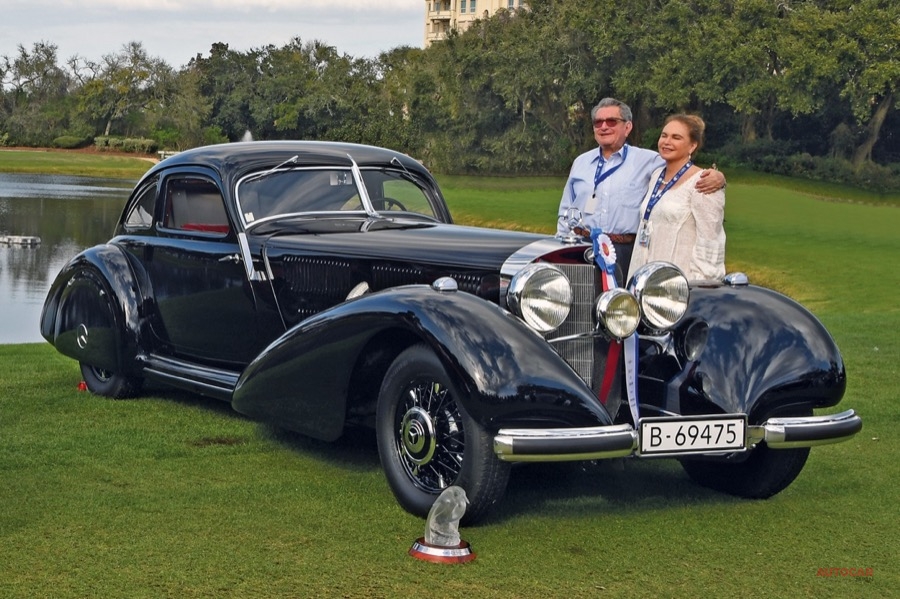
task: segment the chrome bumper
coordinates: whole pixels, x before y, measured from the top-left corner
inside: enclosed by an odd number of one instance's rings
[[[629,424],[594,427],[549,429],[500,429],[494,439],[494,451],[501,460],[512,462],[540,462],[590,460],[623,457],[635,454],[639,445],[639,433]],[[852,409],[838,414],[806,417],[772,418],[759,425],[748,426],[746,446],[750,448],[764,440],[770,448],[779,449],[814,446],[846,441],[862,429],[862,419]]]
[[[748,427],[748,445],[765,441],[770,448],[780,449],[807,447],[836,443],[848,440],[862,429],[862,420],[852,409],[840,413],[821,416],[773,418],[760,425]]]
[[[533,462],[587,460],[621,457],[631,455],[638,448],[639,434],[628,424],[595,427],[551,429],[500,429],[494,439],[494,451],[502,461]]]

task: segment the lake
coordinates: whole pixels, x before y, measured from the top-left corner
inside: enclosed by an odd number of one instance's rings
[[[39,319],[45,297],[56,275],[65,264],[81,250],[110,239],[125,201],[136,181],[69,176],[0,173],[0,236],[21,236],[40,237],[42,243],[33,247],[0,244],[0,343],[44,342],[39,331]]]

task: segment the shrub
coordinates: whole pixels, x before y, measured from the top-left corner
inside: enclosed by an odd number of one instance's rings
[[[64,135],[55,138],[52,142],[52,147],[66,149],[73,149],[85,147],[90,144],[90,138],[86,139],[81,137],[70,135]]]
[[[158,147],[165,149],[173,149],[177,147],[179,136],[179,130],[169,127],[167,128],[159,128],[153,131],[151,135],[158,145]]]
[[[864,162],[855,172],[855,184],[860,187],[882,193],[900,191],[900,179],[891,167],[884,166],[871,162]]]
[[[124,138],[101,136],[94,138],[94,144],[98,149],[103,150],[132,153],[140,153],[147,154],[155,152],[158,148],[158,143],[156,140],[144,138]]]
[[[900,192],[900,163],[884,166],[869,161],[855,169],[850,161],[840,157],[813,156],[808,153],[800,153],[796,151],[796,146],[789,142],[766,140],[758,140],[751,143],[732,143],[717,149],[715,155],[720,167],[743,167],[762,172],[848,185],[879,193]]]
[[[126,138],[123,142],[123,149],[125,152],[136,153],[142,153],[147,154],[157,151],[158,145],[156,141],[152,139],[142,138]]]
[[[202,133],[203,143],[209,145],[229,142],[227,137],[218,126],[210,126],[203,129]]]

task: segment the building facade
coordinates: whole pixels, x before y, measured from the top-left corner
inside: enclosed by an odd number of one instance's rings
[[[432,42],[446,38],[451,30],[465,31],[474,20],[481,18],[486,18],[501,9],[514,10],[522,8],[526,3],[521,0],[426,0],[425,29],[424,44],[427,48]]]

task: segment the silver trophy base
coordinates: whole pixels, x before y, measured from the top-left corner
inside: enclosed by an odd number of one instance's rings
[[[420,537],[413,544],[409,551],[409,555],[420,560],[436,563],[464,563],[469,562],[475,559],[476,555],[471,549],[470,545],[465,541],[461,541],[459,545],[453,546],[440,546],[431,544],[425,541],[424,537]]]

